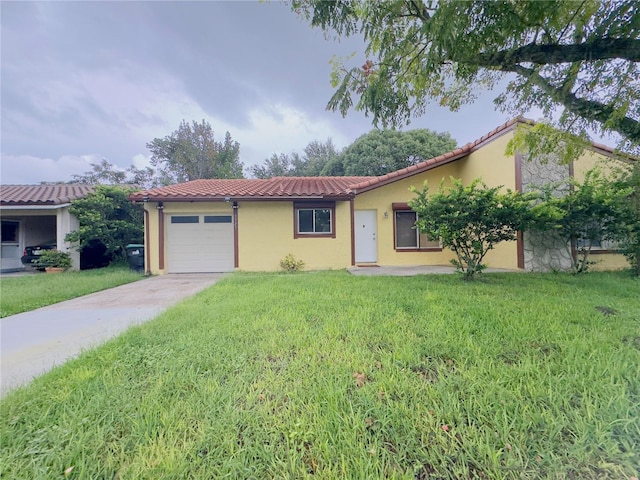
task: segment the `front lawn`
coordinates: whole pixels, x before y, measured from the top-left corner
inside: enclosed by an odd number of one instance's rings
[[[134,272],[128,268],[117,266],[81,271],[69,271],[58,274],[37,273],[32,275],[0,277],[0,318],[28,311],[95,292],[135,281],[143,278],[141,274]]]
[[[279,479],[283,478],[346,479],[400,479],[523,478],[628,479],[637,475],[640,459],[640,282],[622,274],[592,273],[584,276],[519,274],[487,274],[472,284],[452,275],[405,277],[355,277],[342,272],[294,274],[235,274],[155,319],[53,371],[3,399],[0,422],[1,476],[9,478]]]

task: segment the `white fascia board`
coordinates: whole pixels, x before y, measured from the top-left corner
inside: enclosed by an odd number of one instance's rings
[[[71,206],[71,203],[64,203],[66,204],[48,205],[4,205],[0,206],[0,210],[52,210],[59,209]]]

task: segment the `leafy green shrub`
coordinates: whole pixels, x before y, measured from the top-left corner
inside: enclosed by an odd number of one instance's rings
[[[66,235],[65,240],[74,243],[78,243],[81,252],[95,245],[104,245],[104,256],[111,260],[126,259],[125,245],[132,243],[143,243],[143,209],[141,205],[132,203],[127,196],[137,189],[117,186],[98,185],[95,190],[84,198],[73,201],[69,210],[79,220],[79,228]]]
[[[540,206],[549,212],[548,221],[537,226],[537,228],[564,241],[572,259],[572,269],[575,274],[586,272],[592,263],[589,258],[593,246],[608,241],[624,243],[629,238],[634,220],[628,201],[634,191],[630,186],[615,182],[603,175],[599,169],[595,168],[586,172],[582,183],[570,178],[564,182],[544,186],[542,190],[543,202]],[[564,195],[557,196],[558,188]]]
[[[626,203],[628,210],[628,228],[625,236],[620,243],[622,251],[631,265],[633,274],[640,277],[640,161],[636,161],[618,173],[618,178],[616,184],[617,189],[622,190],[627,190],[629,194],[626,198]]]
[[[280,261],[280,267],[285,271],[290,273],[299,271],[303,269],[304,265],[304,261],[296,259],[292,254],[288,254],[285,258]]]
[[[411,207],[419,215],[415,226],[433,240],[440,239],[443,246],[452,250],[456,256],[452,263],[467,281],[471,279],[477,274],[487,267],[482,263],[485,256],[498,242],[516,239],[518,231],[526,229],[535,219],[535,209],[531,209],[531,203],[536,196],[512,191],[501,192],[501,187],[489,188],[478,179],[465,187],[460,179],[451,178],[451,186],[445,189],[443,181],[435,193],[428,195],[428,188],[426,184],[422,190],[412,189],[418,197],[410,202]]]
[[[72,266],[71,256],[66,252],[55,250],[44,250],[41,254],[33,263],[40,267],[52,267],[68,269]]]

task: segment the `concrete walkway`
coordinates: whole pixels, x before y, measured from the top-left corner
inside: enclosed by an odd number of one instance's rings
[[[1,363],[0,396],[16,387],[27,383],[35,377],[76,356],[83,350],[98,345],[122,332],[131,326],[150,320],[169,307],[216,283],[225,274],[175,274],[153,277],[31,311],[0,319],[0,357]]]

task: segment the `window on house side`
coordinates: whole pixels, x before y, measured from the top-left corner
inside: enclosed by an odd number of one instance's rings
[[[318,234],[327,233],[331,233],[332,229],[331,220],[331,209],[298,209],[298,219],[299,233],[303,234],[308,233],[314,233]]]
[[[620,249],[620,245],[618,242],[610,240],[595,240],[591,241],[586,239],[578,239],[576,242],[576,249],[580,250],[588,248],[590,244],[592,251],[616,251]]]
[[[416,212],[410,211],[395,211],[395,248],[398,250],[417,250],[442,249],[439,240],[429,240],[428,236],[419,232],[415,225],[417,218]]]
[[[335,204],[326,202],[312,204],[298,203],[294,205],[294,211],[295,227],[294,238],[305,237],[335,237],[335,228],[334,224],[335,208]]]

